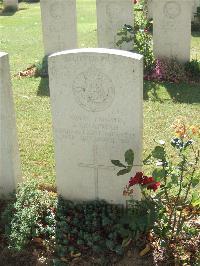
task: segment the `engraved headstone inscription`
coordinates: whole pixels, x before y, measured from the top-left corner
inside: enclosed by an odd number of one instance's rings
[[[117,48],[116,43],[118,39],[117,34],[118,31],[126,24],[133,26],[133,1],[131,0],[96,0],[97,22],[98,47],[105,48]],[[130,50],[134,47],[132,47],[132,43],[124,43],[122,47],[122,49],[126,50]]]
[[[190,54],[191,32],[191,17],[193,2],[193,0],[153,0],[153,19],[154,23],[153,32],[153,45],[154,55],[158,58],[173,58],[177,60],[182,63],[184,63],[190,60]]]
[[[142,56],[124,51],[108,49],[94,48],[78,49],[53,54],[49,58],[49,69],[51,104],[53,119],[53,127],[55,143],[56,163],[56,179],[58,191],[64,198],[76,200],[80,200],[103,199],[115,203],[124,203],[122,191],[130,176],[126,175],[121,177],[116,177],[117,169],[111,164],[111,159],[123,159],[124,152],[131,148],[135,151],[134,171],[140,170],[141,166],[143,115],[142,98],[143,100],[143,64]],[[140,195],[139,191],[136,191],[136,197]]]
[[[43,41],[44,45],[45,55],[47,55],[64,50],[77,48],[77,31],[76,8],[76,0],[40,0],[41,12],[42,25],[43,37]]]
[[[20,170],[19,153],[17,141],[15,114],[13,103],[13,99],[11,85],[9,63],[8,54],[6,53],[0,52],[0,197],[4,197],[9,195],[16,187],[19,180],[20,180],[21,174]]]

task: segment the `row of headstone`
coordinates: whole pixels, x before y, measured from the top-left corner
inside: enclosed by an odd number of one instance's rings
[[[124,51],[109,49],[92,48],[66,51],[51,55],[49,59],[49,67],[50,89],[55,144],[56,166],[56,180],[58,193],[65,198],[75,200],[87,200],[102,199],[114,203],[124,203],[124,198],[122,192],[124,186],[130,177],[128,174],[117,178],[116,174],[118,170],[111,163],[111,159],[123,159],[123,155],[126,150],[132,148],[135,152],[134,171],[141,171],[142,164],[141,157],[142,152],[143,110],[143,61],[142,56]],[[15,116],[11,86],[11,82],[8,58],[8,54],[0,52],[0,135],[0,195],[7,195],[14,190],[21,177],[16,132]],[[139,189],[135,189],[135,198],[140,198]],[[66,1],[71,3],[71,10],[75,8],[74,1]],[[55,26],[54,31],[60,28]]]
[[[12,92],[11,83],[9,64],[8,54],[6,53],[0,52],[0,198],[7,196],[15,189],[21,177],[19,158],[19,153],[17,139],[16,126],[15,115]]]
[[[18,0],[3,0],[3,8],[5,9],[9,8],[13,10],[18,10]]]
[[[75,200],[87,200],[102,199],[114,203],[124,203],[122,192],[124,186],[130,177],[128,174],[117,178],[116,174],[118,170],[111,163],[111,159],[123,159],[124,152],[131,148],[135,151],[134,171],[141,171],[142,164],[141,157],[142,152],[143,110],[143,59],[141,55],[119,50],[94,48],[65,51],[51,55],[49,59],[49,70],[51,98],[56,159],[56,180],[58,193],[65,198]],[[7,196],[15,189],[21,177],[17,139],[15,115],[11,85],[11,81],[8,57],[8,53],[0,53],[0,197]],[[140,198],[139,189],[135,189],[135,198]]]
[[[186,62],[190,60],[191,27],[191,12],[193,5],[193,0],[153,0],[154,20],[153,43],[155,56],[158,58],[166,57],[171,58],[175,58],[181,62]],[[76,5],[76,0],[41,0],[41,12],[43,28],[43,34],[45,53],[47,55],[64,50],[77,48]],[[110,1],[104,0],[96,0],[97,14],[97,23],[98,45],[99,48],[116,48],[116,35],[118,30],[125,24],[133,25],[133,0],[114,0]],[[131,43],[125,47],[121,48],[125,50],[131,50]]]
[[[76,4],[76,0],[40,0],[41,9],[41,13],[43,34],[43,41],[44,45],[45,55],[49,55],[55,52],[75,48],[78,46],[77,41],[77,27]],[[107,48],[116,48],[116,34],[119,29],[125,24],[133,25],[133,5],[132,0],[96,0],[97,12],[97,27],[98,43],[98,47]],[[130,45],[123,48],[129,49]]]

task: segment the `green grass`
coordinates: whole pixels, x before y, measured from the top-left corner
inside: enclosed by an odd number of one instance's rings
[[[8,52],[10,56],[11,71],[15,103],[16,103],[17,121],[22,168],[24,177],[36,178],[42,182],[53,183],[55,179],[53,141],[52,135],[50,105],[47,90],[47,80],[38,78],[19,78],[13,75],[24,69],[43,58],[42,34],[41,30],[40,9],[39,4],[33,4],[21,3],[19,11],[9,16],[0,16],[0,50]],[[186,117],[189,122],[195,124],[200,124],[200,84],[193,85],[181,84],[183,85],[165,84],[159,84],[150,82],[146,82],[144,88],[144,157],[154,145],[154,139],[170,139],[170,126],[176,117],[181,116]],[[95,0],[77,0],[79,47],[96,47],[96,34]],[[200,59],[200,34],[195,33],[192,37],[192,57],[196,59],[196,54]]]

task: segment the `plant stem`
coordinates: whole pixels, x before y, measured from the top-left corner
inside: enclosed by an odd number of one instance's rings
[[[177,221],[177,204],[180,198],[181,193],[182,189],[182,184],[184,176],[183,174],[184,172],[184,167],[186,160],[185,156],[181,154],[181,150],[179,156],[183,157],[182,158],[181,167],[180,182],[179,189],[174,205],[172,212],[172,216],[174,216],[173,224],[172,226],[172,230],[170,239],[172,239],[173,238],[176,225]]]
[[[194,176],[194,174],[196,170],[199,160],[200,155],[200,151],[198,150],[196,155],[195,151],[193,146],[192,144],[192,149],[195,155],[195,162],[192,173],[191,174],[191,178],[187,188],[185,196],[183,202],[186,202],[187,199],[190,191]],[[182,209],[179,215],[179,217],[177,225],[177,230],[176,235],[178,235],[178,233],[179,233],[181,229],[185,219],[183,218],[182,217],[183,209]]]

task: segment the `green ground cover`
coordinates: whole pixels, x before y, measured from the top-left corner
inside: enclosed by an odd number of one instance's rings
[[[0,51],[9,52],[14,96],[16,107],[20,152],[22,164],[23,177],[36,178],[42,182],[54,184],[55,179],[53,141],[52,135],[50,105],[47,87],[47,80],[39,78],[20,78],[16,76],[18,72],[25,69],[43,57],[42,35],[41,29],[40,8],[38,3],[33,4],[21,3],[19,11],[14,14],[0,16]],[[192,124],[200,124],[200,84],[160,84],[153,82],[145,82],[144,87],[144,157],[154,146],[154,139],[169,139],[171,130],[170,126],[176,117],[181,116],[185,117]],[[95,0],[78,0],[77,4],[78,16],[78,25],[79,47],[96,47],[96,35]],[[193,33],[192,36],[191,54],[193,58],[200,57],[200,33]]]

